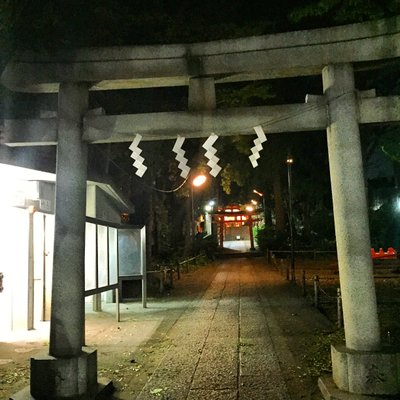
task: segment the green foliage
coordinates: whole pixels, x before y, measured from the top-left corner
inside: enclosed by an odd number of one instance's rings
[[[242,166],[235,165],[228,163],[221,172],[221,186],[223,190],[226,194],[232,194],[232,185],[235,184],[240,187],[243,187],[248,181],[249,174],[251,173],[249,168],[245,163],[246,167],[242,164]]]
[[[293,10],[290,14],[290,19],[294,22],[306,26],[327,26],[382,18],[388,16],[400,14],[400,0],[320,0],[318,1],[309,1]],[[395,211],[390,197],[380,209],[370,212],[370,221],[371,241],[374,248],[394,246],[398,239],[398,230],[393,222]],[[393,67],[389,66],[374,74],[373,86],[383,95],[398,95],[400,84],[397,71],[393,72]],[[397,127],[386,127],[379,136],[379,146],[387,157],[396,163],[400,163],[400,147],[399,132]],[[314,236],[314,239],[329,237],[331,232],[324,232],[324,219],[318,214],[313,215],[322,222],[315,221],[311,223],[322,235]],[[371,142],[364,153],[366,160],[373,153],[373,149],[376,144]],[[374,190],[370,183],[369,191]],[[313,182],[314,190],[318,187]],[[307,186],[303,184],[303,189]],[[393,81],[392,76],[396,77]]]
[[[302,21],[307,18],[319,17],[324,16],[335,8],[339,4],[341,0],[320,0],[320,1],[307,4],[295,9],[290,15],[291,19],[295,22]]]
[[[322,209],[315,210],[312,214],[310,220],[311,231],[309,244],[312,248],[320,250],[335,250],[336,246],[335,237],[334,223],[332,210],[321,208]]]
[[[275,98],[275,95],[272,90],[271,86],[262,81],[245,84],[235,85],[217,85],[216,90],[217,106],[221,108],[228,107],[235,107],[256,106],[265,104],[270,99]]]
[[[381,247],[385,249],[389,247],[398,247],[399,243],[399,229],[397,221],[395,217],[398,215],[398,211],[395,199],[388,199],[379,209],[375,210],[371,209],[369,215],[371,242],[371,246],[378,250]]]
[[[232,182],[234,179],[233,175],[237,172],[236,171],[230,164],[227,164],[221,173],[221,186],[223,190],[226,194],[230,194],[231,192],[231,186]]]
[[[274,226],[266,226],[262,229],[259,229],[255,238],[257,242],[259,248],[262,252],[266,252],[269,249],[278,250],[287,248],[287,234],[283,232],[278,232]]]
[[[318,2],[310,1],[306,4],[294,9],[290,14],[290,19],[296,23],[308,21],[320,21],[320,25],[328,26],[334,24],[340,24],[356,22],[360,22],[373,19],[377,19],[393,15],[400,13],[400,4],[398,0],[319,0]]]
[[[214,235],[208,235],[210,236],[202,237],[200,236],[194,240],[193,247],[193,252],[195,255],[202,254],[209,260],[214,260],[218,251],[218,244],[217,237]]]
[[[387,129],[385,133],[380,137],[380,146],[385,155],[389,157],[392,160],[398,163],[400,162],[400,141],[399,130],[395,128],[390,128],[392,129]]]
[[[321,209],[313,212],[310,218],[310,230],[303,230],[298,219],[296,221],[295,240],[295,247],[298,249],[310,248],[320,250],[335,250],[336,247],[334,227],[332,211],[327,209]],[[277,231],[275,226],[267,226],[257,231],[255,237],[261,251],[266,252],[267,249],[281,250],[282,249],[289,249],[289,243],[288,230],[281,232]]]
[[[156,223],[157,228],[154,233],[157,237],[156,244],[157,242],[157,247],[156,251],[158,256],[164,259],[172,257],[175,250],[172,241],[173,236],[171,230],[173,228],[169,223],[169,210],[167,205],[165,203],[167,202],[157,201],[156,206],[154,212],[154,219]]]

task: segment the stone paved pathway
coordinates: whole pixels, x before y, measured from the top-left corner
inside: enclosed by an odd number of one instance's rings
[[[165,355],[137,398],[141,400],[154,400],[157,393],[162,399],[175,400],[185,399],[192,400],[203,399],[214,400],[255,400],[260,399],[287,400],[291,399],[285,382],[274,342],[269,328],[274,326],[274,319],[268,299],[263,290],[270,279],[271,271],[248,259],[232,259],[219,265],[214,279],[202,296],[192,302],[168,333],[170,345]]]

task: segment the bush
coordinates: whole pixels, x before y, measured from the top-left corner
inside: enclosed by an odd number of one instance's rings
[[[274,226],[266,226],[262,229],[259,229],[256,236],[256,240],[259,248],[262,252],[266,252],[268,248],[276,250],[288,248],[287,240],[287,236],[285,232],[280,232],[276,230]]]
[[[198,236],[197,234],[193,243],[193,251],[195,255],[200,254],[202,253],[206,255],[207,258],[212,260],[215,259],[215,255],[218,249],[218,245],[217,238],[215,235],[210,235],[203,237],[203,235],[199,234]]]

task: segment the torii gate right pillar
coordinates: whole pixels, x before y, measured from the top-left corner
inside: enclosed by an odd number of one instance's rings
[[[330,386],[342,391],[362,395],[394,395],[400,393],[400,354],[390,349],[383,349],[381,345],[372,260],[370,254],[370,241],[366,194],[364,180],[363,167],[358,120],[357,98],[355,88],[352,64],[336,64],[325,67],[323,71],[323,86],[328,109],[329,121],[327,136],[332,192],[335,227],[346,344],[342,345],[332,345],[333,386],[326,380],[320,380],[320,387],[326,398],[331,398],[324,391]],[[332,398],[343,398],[338,395]]]

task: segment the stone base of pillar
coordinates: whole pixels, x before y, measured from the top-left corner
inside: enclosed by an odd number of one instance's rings
[[[326,400],[357,399],[362,399],[366,398],[371,399],[389,398],[398,399],[400,394],[400,352],[398,348],[397,349],[388,347],[381,350],[372,352],[351,350],[342,345],[331,345],[332,369],[333,373],[331,378],[321,378],[319,381],[319,386]]]
[[[331,376],[326,376],[318,378],[318,385],[321,392],[325,400],[399,400],[399,395],[389,396],[384,395],[382,396],[378,395],[374,396],[369,395],[355,394],[345,391],[340,390],[335,384]]]
[[[80,356],[71,358],[56,358],[46,354],[41,357],[36,357],[31,359],[31,366],[30,387],[23,390],[11,398],[13,400],[40,399],[46,400],[55,399],[59,400],[64,399],[78,399],[82,400],[91,399],[104,398],[106,392],[112,393],[112,381],[106,381],[98,382],[97,377],[97,351],[92,349],[84,348]]]

